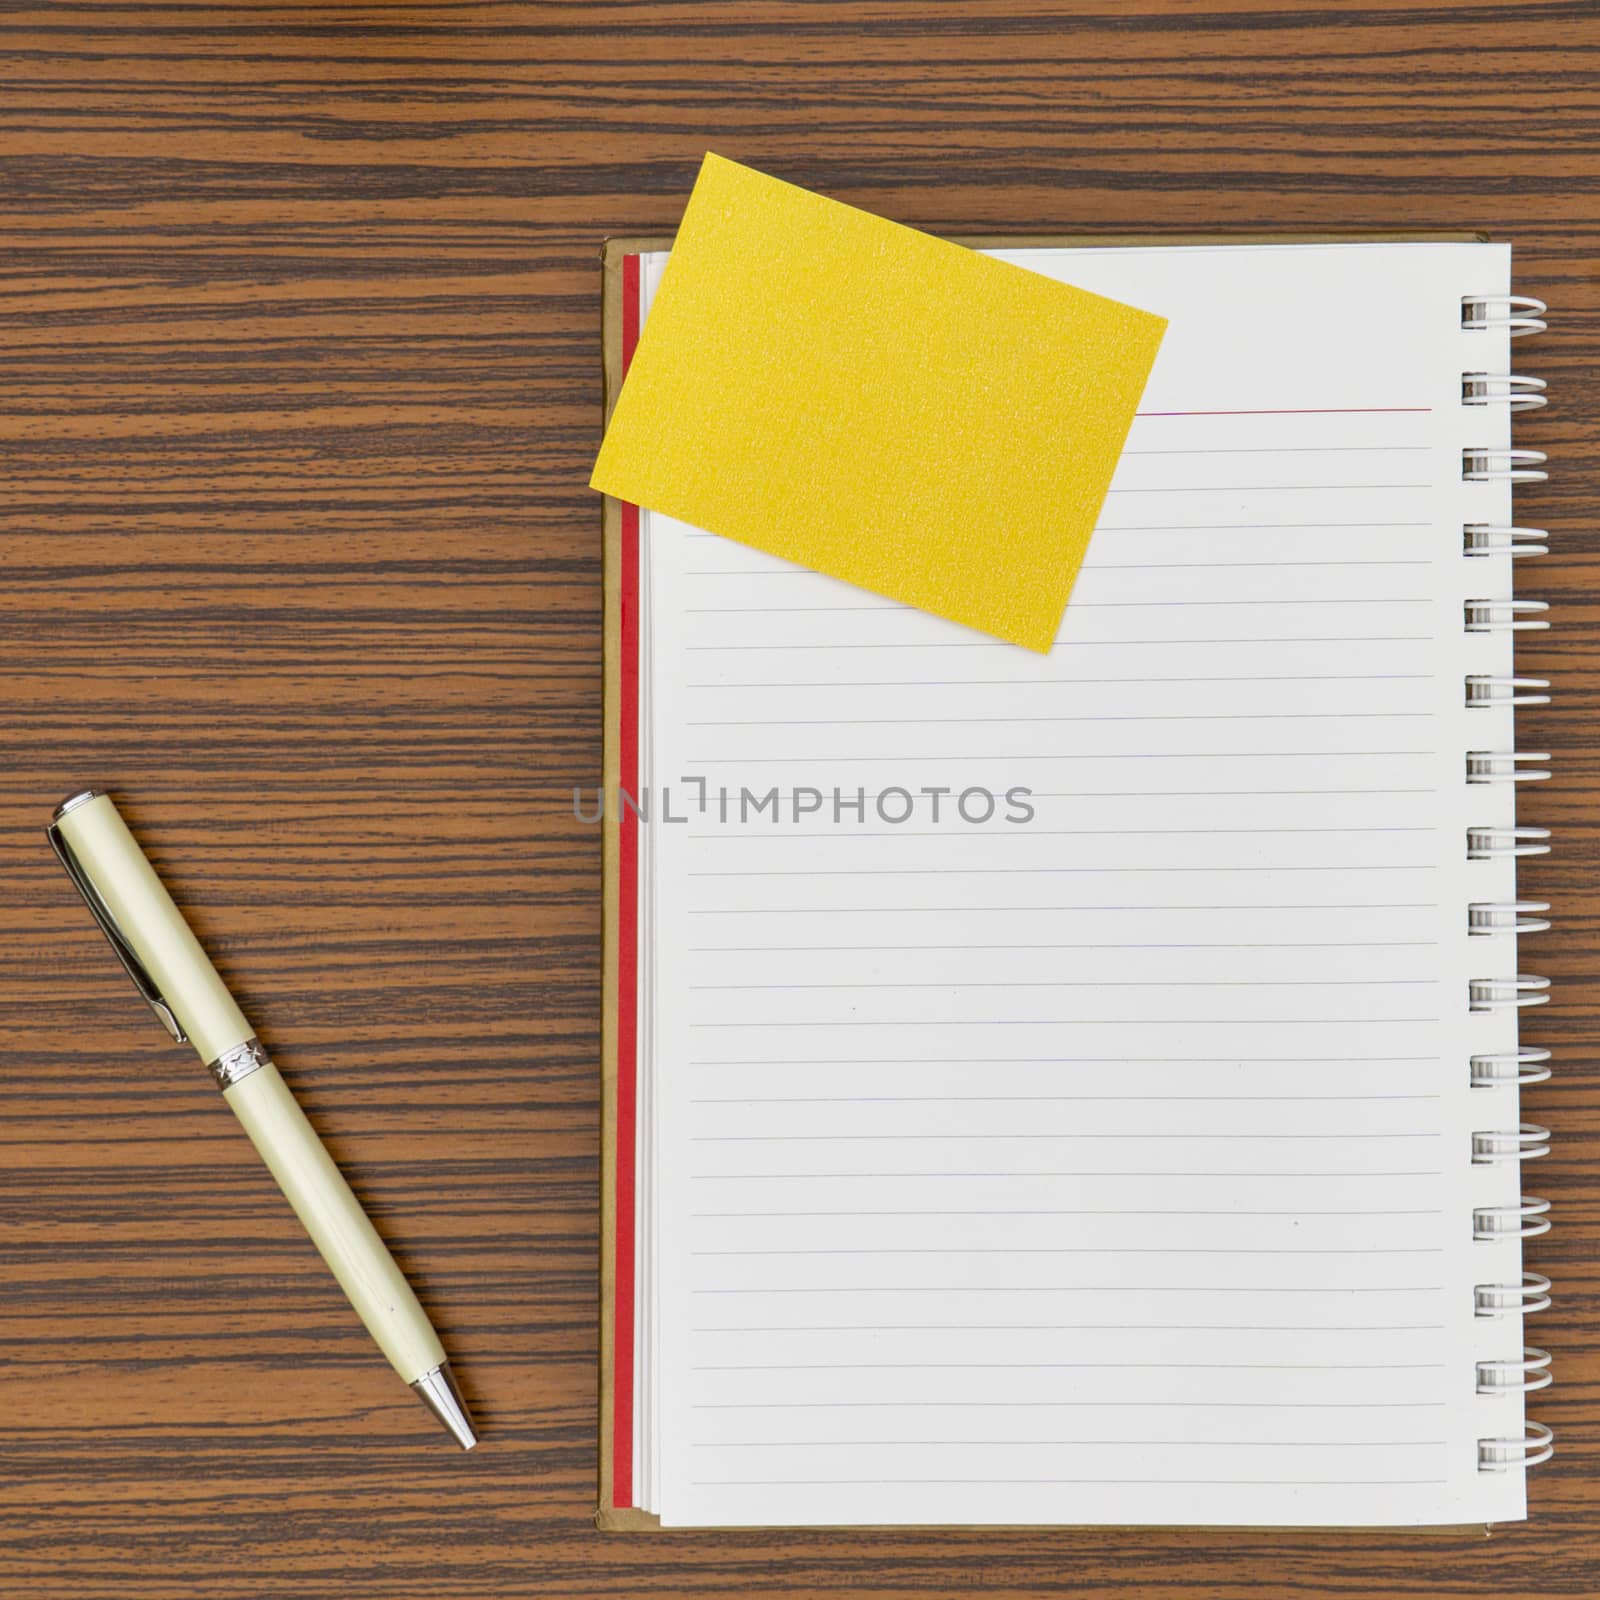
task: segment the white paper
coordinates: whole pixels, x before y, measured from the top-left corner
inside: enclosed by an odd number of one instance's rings
[[[645,517],[649,776],[641,1264],[641,1496],[671,1524],[939,1523],[1434,1524],[1522,1517],[1523,1473],[1480,1473],[1477,1440],[1522,1431],[1522,1401],[1476,1394],[1476,1361],[1521,1353],[1520,1320],[1475,1318],[1473,1285],[1519,1280],[1519,1245],[1472,1241],[1472,1206],[1515,1202],[1517,1168],[1470,1164],[1472,1130],[1517,1126],[1516,1090],[1470,1090],[1468,1056],[1516,1045],[1509,1016],[1468,1014],[1468,980],[1516,971],[1514,939],[1468,938],[1467,903],[1515,898],[1510,863],[1466,861],[1465,828],[1511,821],[1510,789],[1465,784],[1465,751],[1513,748],[1510,712],[1463,707],[1464,674],[1511,671],[1507,635],[1465,636],[1463,600],[1511,594],[1510,561],[1463,558],[1462,523],[1513,521],[1505,488],[1461,482],[1461,450],[1509,441],[1504,407],[1463,408],[1463,370],[1506,371],[1505,338],[1460,328],[1461,296],[1506,291],[1507,249],[1446,245],[1011,252],[1017,262],[1166,315],[1171,326],[1053,653],[1045,659],[656,516]],[[957,793],[1030,789],[1032,822],[962,820]],[[739,791],[777,788],[785,814],[738,821]],[[872,797],[904,789],[915,802],[910,822],[883,821]],[[833,815],[834,789],[867,802]]]

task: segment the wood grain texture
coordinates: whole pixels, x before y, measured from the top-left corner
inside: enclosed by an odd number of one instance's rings
[[[695,0],[341,5],[58,3],[0,8],[0,697],[0,1593],[50,1600],[787,1594],[1254,1597],[1591,1595],[1600,1589],[1600,1265],[1599,760],[1586,733],[1600,704],[1600,549],[1591,528],[1600,425],[1600,11],[1591,0],[1266,5],[1259,0]],[[1558,851],[1524,876],[1560,920],[1529,952],[1561,985],[1525,1036],[1559,1049],[1559,1076],[1527,1099],[1561,1137],[1534,1186],[1557,1203],[1558,1229],[1531,1254],[1559,1287],[1542,1329],[1560,1380],[1535,1410],[1560,1430],[1562,1453],[1532,1481],[1533,1521],[1483,1540],[1337,1533],[903,1532],[610,1536],[594,1533],[599,838],[569,808],[600,767],[600,507],[584,485],[600,422],[599,243],[609,233],[670,230],[705,147],[909,222],[945,232],[1484,227],[1518,246],[1518,286],[1556,307],[1552,333],[1517,352],[1552,383],[1553,404],[1518,427],[1558,468],[1519,508],[1556,535],[1524,587],[1558,601],[1558,631],[1521,658],[1559,681],[1557,707],[1527,717],[1524,743],[1558,751],[1555,781],[1526,793],[1525,819],[1558,828]],[[112,788],[434,1313],[487,1435],[473,1457],[455,1454],[373,1351],[201,1071],[146,1018],[42,842],[50,806],[86,781]]]

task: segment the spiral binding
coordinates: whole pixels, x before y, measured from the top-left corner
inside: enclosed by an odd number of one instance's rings
[[[1470,482],[1536,483],[1546,481],[1549,474],[1542,469],[1549,457],[1538,450],[1466,448],[1463,452],[1463,480]]]
[[[1551,1358],[1546,1350],[1523,1345],[1514,1353],[1489,1355],[1476,1361],[1476,1393],[1489,1398],[1532,1393],[1552,1383]],[[1520,1045],[1513,1049],[1472,1053],[1468,1076],[1473,1091],[1492,1091],[1545,1081],[1550,1075],[1549,1050]],[[1462,479],[1467,483],[1513,485],[1546,481],[1546,455],[1538,450],[1474,446],[1462,450]],[[1462,300],[1461,325],[1466,331],[1498,331],[1513,337],[1544,331],[1544,303],[1522,296],[1470,296]],[[1512,414],[1546,406],[1546,384],[1539,378],[1474,370],[1461,373],[1461,402],[1464,408],[1503,406]],[[1462,625],[1468,635],[1510,635],[1549,628],[1547,603],[1506,597],[1466,599]],[[1549,1155],[1550,1131],[1534,1123],[1473,1130],[1470,1141],[1471,1162],[1478,1167],[1520,1164]],[[1517,1203],[1473,1207],[1473,1238],[1488,1243],[1531,1239],[1549,1230],[1549,1202],[1524,1195]],[[1523,1319],[1549,1307],[1551,1282],[1538,1274],[1524,1272],[1517,1283],[1480,1283],[1474,1287],[1474,1316],[1488,1320]],[[1500,556],[1518,560],[1548,553],[1548,533],[1542,529],[1474,521],[1462,525],[1462,552],[1468,561]],[[1467,932],[1476,939],[1547,931],[1546,902],[1512,899],[1472,901],[1467,908]],[[1482,1437],[1477,1442],[1479,1471],[1501,1473],[1540,1464],[1554,1453],[1554,1435],[1547,1426],[1528,1420],[1521,1436]],[[1516,974],[1472,979],[1467,987],[1470,1013],[1513,1013],[1549,1001],[1549,979]],[[1468,750],[1465,777],[1470,785],[1527,783],[1548,779],[1548,753],[1514,750]],[[1543,679],[1475,672],[1464,679],[1464,705],[1476,710],[1549,704],[1549,683]],[[1549,830],[1522,825],[1468,827],[1467,857],[1479,861],[1537,855],[1549,852]]]
[[[1507,600],[1499,601],[1475,599],[1464,601],[1464,624],[1466,632],[1473,634],[1500,632],[1539,631],[1548,629],[1550,625],[1545,616],[1549,609],[1548,602],[1529,600]]]
[[[1548,752],[1506,752],[1470,751],[1467,755],[1467,781],[1474,784],[1521,783],[1547,780],[1551,774],[1539,764],[1548,763],[1551,758]],[[1533,764],[1524,768],[1523,763]]]
[[[1552,835],[1547,828],[1520,825],[1499,827],[1470,827],[1467,831],[1467,854],[1469,859],[1478,860],[1504,856],[1519,857],[1549,854],[1551,847],[1548,841]]]
[[[1523,1196],[1517,1205],[1495,1205],[1473,1207],[1473,1236],[1475,1241],[1490,1242],[1512,1238],[1529,1239],[1549,1232],[1552,1224],[1549,1218],[1550,1202],[1535,1197]]]
[[[1542,1158],[1550,1154],[1550,1129],[1534,1124],[1522,1124],[1515,1130],[1476,1131],[1472,1136],[1472,1159],[1474,1164],[1483,1165]]]
[[[1548,324],[1541,318],[1548,308],[1542,301],[1526,296],[1463,296],[1461,322],[1463,329],[1478,331],[1505,330],[1512,338],[1545,331]]]
[[[1479,1440],[1479,1471],[1502,1472],[1517,1467],[1527,1468],[1548,1461],[1554,1453],[1553,1432],[1545,1425],[1530,1421],[1525,1424],[1525,1435],[1521,1438],[1492,1438]]]
[[[1478,1053],[1470,1057],[1470,1085],[1475,1088],[1501,1087],[1509,1084],[1522,1085],[1547,1081],[1553,1075],[1547,1064],[1551,1054],[1549,1050],[1536,1047],[1520,1047],[1514,1051]]]
[[[1498,1319],[1511,1312],[1524,1316],[1533,1315],[1548,1309],[1552,1303],[1550,1279],[1535,1273],[1524,1273],[1519,1284],[1480,1284],[1475,1287],[1475,1313],[1479,1318]]]
[[[1542,692],[1550,687],[1549,680],[1516,676],[1468,675],[1465,681],[1465,703],[1469,708],[1498,705],[1523,706],[1550,704],[1550,695]]]
[[[1468,931],[1475,936],[1505,933],[1528,934],[1547,931],[1551,925],[1549,921],[1537,916],[1528,916],[1523,913],[1540,913],[1550,910],[1549,903],[1519,900],[1508,902],[1475,902],[1468,905]]]
[[[1471,523],[1464,525],[1463,533],[1464,552],[1471,556],[1483,557],[1495,554],[1504,554],[1514,558],[1524,558],[1548,554],[1548,530],[1517,526]]]
[[[1535,377],[1471,372],[1462,374],[1462,404],[1473,406],[1485,406],[1503,402],[1512,412],[1541,408],[1547,404],[1545,380]]]
[[[1550,981],[1547,977],[1527,974],[1471,980],[1469,984],[1469,1010],[1476,1013],[1528,1008],[1548,1004]]]
[[[1549,1386],[1554,1379],[1549,1370],[1552,1359],[1549,1352],[1533,1347],[1525,1347],[1520,1359],[1485,1360],[1477,1362],[1477,1392],[1481,1394],[1497,1394],[1512,1391],[1529,1392]]]

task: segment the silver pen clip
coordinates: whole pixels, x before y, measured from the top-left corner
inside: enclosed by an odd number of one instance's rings
[[[127,939],[122,933],[111,913],[56,824],[52,823],[47,829],[47,835],[55,852],[137,989],[176,1042],[185,1044],[188,1040],[173,1011]]]

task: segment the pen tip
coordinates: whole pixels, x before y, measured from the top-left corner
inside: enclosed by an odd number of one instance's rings
[[[476,1445],[478,1437],[469,1411],[446,1361],[413,1382],[411,1386],[435,1416],[464,1450],[471,1450]]]

